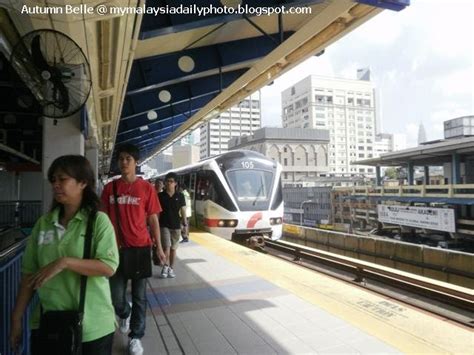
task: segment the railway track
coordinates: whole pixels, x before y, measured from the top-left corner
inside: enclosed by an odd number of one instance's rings
[[[474,328],[474,291],[470,289],[387,267],[347,257],[285,241],[274,241],[267,239],[265,243],[265,252],[269,254],[317,271],[324,273],[397,300],[432,313],[470,328]]]

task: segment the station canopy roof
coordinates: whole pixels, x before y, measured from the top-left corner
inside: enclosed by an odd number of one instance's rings
[[[434,142],[428,142],[416,147],[384,154],[377,158],[355,161],[350,164],[374,166],[404,166],[411,162],[418,166],[438,166],[444,163],[451,162],[453,154],[459,154],[461,157],[465,155],[474,155],[474,137],[462,137],[464,138],[442,140]]]
[[[401,10],[409,4],[409,0],[200,0],[191,1],[165,0],[134,1],[114,0],[104,3],[109,8],[141,8],[146,11],[102,14],[44,14],[26,15],[21,13],[22,5],[34,3],[20,0],[0,9],[0,35],[4,60],[9,58],[8,50],[27,32],[37,29],[50,28],[67,34],[81,47],[89,61],[92,78],[91,95],[81,117],[83,131],[88,138],[87,145],[98,147],[101,172],[108,172],[116,144],[131,143],[138,145],[144,162],[205,122],[239,102],[311,56],[320,54],[331,44],[385,9]],[[31,139],[31,135],[42,131],[37,103],[32,100],[27,109],[21,108],[16,99],[2,101],[2,111],[16,117],[9,117],[9,122],[23,122],[20,128],[14,123],[1,126],[12,138],[5,144],[16,158],[22,161],[21,153],[34,158],[32,162],[41,163],[41,139]],[[12,86],[20,86],[8,63],[0,67],[0,87],[2,97],[8,97]],[[240,6],[248,10],[244,13],[218,13],[224,5],[236,9]],[[196,7],[202,9],[214,7],[214,12],[205,16],[196,12]],[[193,7],[193,13],[177,14],[176,8]],[[73,6],[69,0],[55,0],[54,6]],[[82,6],[97,6],[97,1],[82,0]],[[296,13],[282,13],[283,6]],[[159,8],[168,9],[168,13],[152,11]],[[262,9],[273,14],[261,14]]]

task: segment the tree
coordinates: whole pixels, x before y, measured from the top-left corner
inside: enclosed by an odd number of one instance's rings
[[[384,176],[389,179],[397,179],[398,173],[396,168],[394,167],[390,167],[386,169],[385,172]]]

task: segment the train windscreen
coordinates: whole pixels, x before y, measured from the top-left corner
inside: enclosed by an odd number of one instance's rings
[[[239,169],[227,171],[226,176],[227,179],[241,211],[268,210],[271,196],[273,177],[273,173],[268,171],[261,170]]]

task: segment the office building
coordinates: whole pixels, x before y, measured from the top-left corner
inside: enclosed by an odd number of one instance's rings
[[[334,176],[374,175],[375,171],[373,167],[360,166],[351,164],[352,161],[374,157],[374,146],[376,127],[376,116],[374,87],[370,80],[370,71],[364,70],[358,73],[361,80],[354,80],[317,76],[313,75],[309,76],[282,92],[282,123],[284,128],[302,128],[327,129],[330,133],[329,156],[329,173]]]
[[[200,127],[200,158],[203,159],[207,157],[223,153],[228,151],[228,140],[234,137],[239,137],[245,135],[250,135],[261,127],[261,123],[260,92],[258,91],[242,101],[237,105],[220,114],[216,117],[207,122]]]

